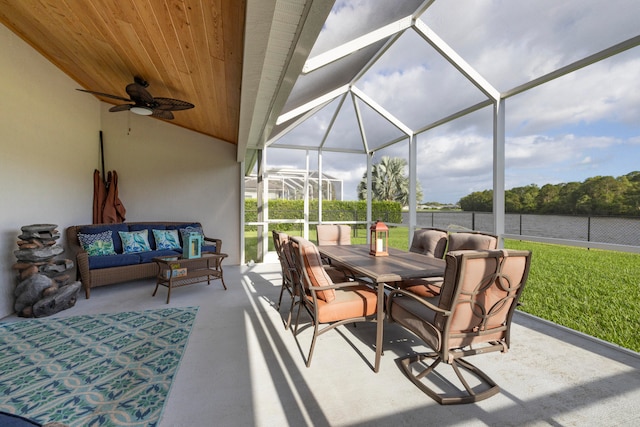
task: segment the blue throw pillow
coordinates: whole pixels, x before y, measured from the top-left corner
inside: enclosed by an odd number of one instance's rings
[[[162,230],[152,229],[156,244],[156,250],[175,249],[181,249],[178,230]]]
[[[114,244],[111,231],[103,231],[105,232],[89,234],[78,233],[78,238],[83,248],[88,254],[90,256],[115,255]]]
[[[151,250],[148,238],[148,230],[147,229],[143,230],[130,232],[124,232],[120,231],[119,234],[122,241],[123,249],[123,253],[127,254],[132,253],[147,252]]]
[[[204,244],[204,234],[201,226],[188,226],[184,228],[180,228],[179,230],[181,234],[181,238],[183,243],[188,240],[189,233],[197,233],[201,236],[202,240],[201,240]]]

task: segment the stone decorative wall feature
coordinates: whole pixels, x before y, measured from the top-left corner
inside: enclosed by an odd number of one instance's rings
[[[17,239],[18,250],[14,251],[17,261],[13,266],[17,273],[18,283],[14,292],[15,300],[14,309],[19,316],[26,317],[42,317],[50,315],[74,306],[82,283],[72,280],[67,271],[74,268],[73,260],[66,259],[53,259],[64,253],[64,249],[55,243],[60,237],[56,224],[34,224],[21,227],[22,234]]]

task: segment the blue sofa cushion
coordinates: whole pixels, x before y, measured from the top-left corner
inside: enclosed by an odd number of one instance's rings
[[[94,256],[88,257],[89,265],[89,269],[98,269],[131,265],[140,264],[140,254],[118,254],[116,255]]]
[[[144,252],[136,254],[140,256],[140,263],[146,263],[153,262],[153,257],[168,256],[177,256],[181,255],[181,250],[155,250],[157,251]]]
[[[118,234],[119,231],[128,231],[129,227],[126,223],[120,223],[116,224],[103,224],[91,225],[85,226],[79,229],[79,233],[86,234],[93,234],[100,233],[106,231],[112,231],[112,237],[115,253],[121,254],[123,251],[121,240]]]
[[[162,224],[158,224],[154,225],[150,224],[133,224],[129,226],[129,231],[133,231],[148,230],[148,240],[152,251],[157,249],[154,234],[152,230],[154,229],[159,230],[165,230],[167,229],[166,225]]]
[[[216,245],[214,244],[210,244],[212,245],[204,245],[201,247],[201,251],[204,253],[205,252],[216,252]]]

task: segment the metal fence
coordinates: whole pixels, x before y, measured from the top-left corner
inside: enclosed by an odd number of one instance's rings
[[[640,246],[640,217],[605,217],[519,214],[505,214],[505,234],[539,237],[611,244],[635,246]],[[417,213],[417,227],[434,227],[448,229],[462,228],[493,233],[494,229],[493,214],[478,212],[445,212],[432,211]],[[403,213],[403,223],[408,225],[408,213]]]

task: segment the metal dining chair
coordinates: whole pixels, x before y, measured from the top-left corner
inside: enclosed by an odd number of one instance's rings
[[[490,250],[497,249],[498,240],[497,236],[492,234],[474,231],[454,232],[448,233],[444,230],[434,229],[415,230],[417,235],[414,235],[414,240],[419,239],[416,245],[418,249],[413,251],[422,250],[433,254],[433,256],[442,258],[446,252],[462,250]],[[413,279],[401,282],[397,284],[398,287],[426,298],[434,297],[439,294],[443,283],[443,277],[430,277],[432,278]],[[442,233],[447,233],[447,238],[444,242]],[[412,241],[412,248],[415,246]]]
[[[329,276],[324,268],[317,248],[312,242],[300,237],[291,237],[290,246],[293,252],[297,252],[295,259],[295,267],[303,289],[301,303],[310,316],[313,329],[313,336],[308,356],[306,362],[306,367],[310,366],[317,338],[321,335],[341,325],[357,322],[374,322],[377,314],[377,292],[373,289],[358,282],[348,281],[336,283]],[[299,306],[293,334],[297,336],[300,316],[301,307]]]
[[[473,251],[466,250],[450,252],[446,256],[446,267],[441,292],[436,297],[424,298],[402,289],[391,291],[387,301],[387,317],[392,322],[396,322],[416,335],[434,351],[423,353],[410,354],[399,359],[400,365],[407,377],[425,393],[441,404],[452,404],[476,402],[497,394],[500,388],[489,376],[463,358],[495,351],[506,352],[510,346],[510,333],[513,314],[528,277],[532,252],[511,250]],[[459,387],[434,370],[443,362],[451,366],[463,388]]]

